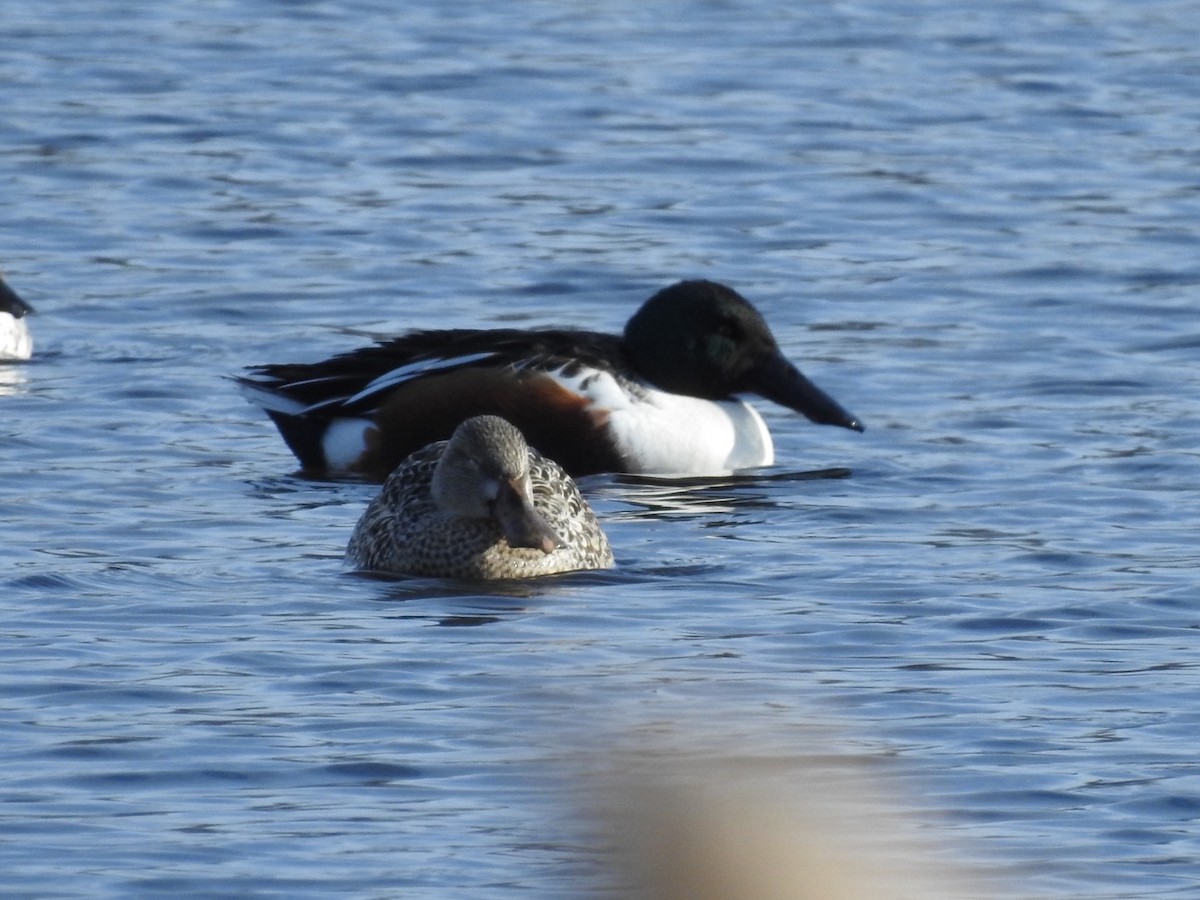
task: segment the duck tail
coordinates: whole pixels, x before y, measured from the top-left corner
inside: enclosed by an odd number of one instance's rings
[[[239,391],[250,403],[263,409],[277,428],[288,447],[297,458],[304,470],[313,471],[324,471],[327,467],[323,441],[331,420],[328,416],[311,412],[305,404],[263,383],[249,378],[240,377],[235,379]]]

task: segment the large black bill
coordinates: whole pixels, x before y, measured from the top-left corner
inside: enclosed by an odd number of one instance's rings
[[[861,432],[865,429],[861,422],[806,377],[792,364],[780,354],[775,354],[764,361],[748,374],[746,388],[768,399],[801,413],[814,423],[835,425]]]

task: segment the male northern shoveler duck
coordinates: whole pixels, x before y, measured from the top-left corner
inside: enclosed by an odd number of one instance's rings
[[[34,309],[23,300],[0,278],[0,360],[27,360],[32,356],[33,342],[26,318]]]
[[[430,442],[444,439],[468,416],[483,414],[501,415],[518,427],[533,446],[555,459],[575,476],[611,471],[671,475],[715,475],[774,463],[772,439],[759,413],[735,396],[753,392],[802,413],[812,421],[863,431],[861,423],[787,361],[760,313],[734,290],[712,281],[683,281],[656,293],[629,320],[622,336],[575,330],[422,330],[315,363],[260,365],[238,380],[244,393],[268,413],[305,470],[316,473],[351,472],[382,479],[408,454]]]
[[[563,468],[530,448],[518,428],[497,416],[475,416],[459,424],[448,441],[440,441],[415,452],[394,470],[357,524],[347,549],[347,560],[367,570],[462,578],[523,578],[586,569],[604,569],[614,564],[610,545],[593,512]]]

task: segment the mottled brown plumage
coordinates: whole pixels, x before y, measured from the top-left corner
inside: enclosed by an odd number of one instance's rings
[[[577,570],[609,568],[613,562],[611,548],[591,509],[562,467],[529,448],[518,429],[496,416],[478,416],[463,422],[448,441],[434,443],[409,456],[391,475],[359,521],[347,549],[348,560],[362,569],[420,575],[463,578],[524,578]]]

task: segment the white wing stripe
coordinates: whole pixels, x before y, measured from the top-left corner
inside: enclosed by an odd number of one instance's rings
[[[408,380],[442,370],[472,364],[495,356],[495,352],[481,352],[442,360],[425,360],[398,367],[375,379],[356,394],[339,402],[347,404],[355,404],[375,394],[392,388]],[[326,401],[309,408],[309,410],[325,405],[330,401]]]

